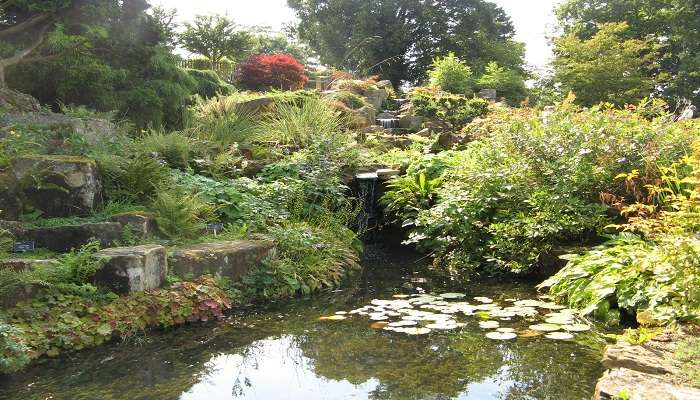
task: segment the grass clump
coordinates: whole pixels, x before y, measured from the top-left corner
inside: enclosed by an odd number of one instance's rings
[[[277,107],[275,112],[262,122],[260,128],[260,139],[298,147],[303,147],[311,144],[321,136],[335,133],[341,131],[342,121],[340,114],[322,100],[317,98],[307,98],[299,106],[287,104],[282,104]]]

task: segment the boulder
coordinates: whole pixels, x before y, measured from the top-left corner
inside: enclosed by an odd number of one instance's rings
[[[376,86],[381,89],[388,88],[393,89],[393,86],[391,81],[389,80],[383,80],[376,83]]]
[[[375,124],[376,118],[376,113],[375,109],[369,106],[365,106],[361,108],[350,112],[349,113],[349,124],[352,128],[359,129],[366,128]]]
[[[146,212],[134,211],[136,212],[129,212],[113,215],[110,219],[110,221],[119,223],[123,228],[128,227],[140,238],[149,238],[155,236],[157,229],[157,223],[154,215]]]
[[[393,112],[386,112],[386,111],[376,115],[376,119],[392,119],[396,118],[396,114]]]
[[[103,247],[107,247],[112,246],[122,237],[123,229],[121,224],[116,222],[102,222],[98,223],[90,223],[37,228],[27,230],[23,238],[35,241],[35,246],[57,252],[67,252],[72,249],[76,249],[94,240],[98,240]]]
[[[388,99],[389,95],[388,91],[384,89],[370,89],[365,91],[364,96],[368,103],[373,106],[375,110],[380,110],[384,102]]]
[[[108,120],[95,118],[75,118],[67,115],[43,111],[43,112],[11,113],[0,113],[0,126],[21,125],[42,128],[53,132],[64,131],[72,132],[80,136],[88,143],[92,145],[104,142],[109,142],[114,140],[118,133],[117,126]]]
[[[93,160],[72,156],[42,155],[20,157],[12,161],[12,170],[15,178],[18,182],[28,206],[41,210],[45,216],[54,217],[62,217],[87,214],[102,204],[102,184],[97,165]]]
[[[468,141],[468,137],[462,135],[458,135],[451,132],[442,132],[439,136],[437,140],[437,144],[443,149],[452,149],[454,146],[462,144]]]
[[[489,101],[494,102],[497,100],[497,91],[494,89],[483,89],[478,93],[478,97]]]
[[[644,345],[632,345],[620,340],[617,344],[607,347],[602,362],[603,366],[607,369],[623,368],[651,374],[670,374],[674,372],[673,367],[667,362],[658,349],[650,348],[654,341],[648,343]]]
[[[251,269],[261,264],[263,260],[274,255],[274,246],[272,242],[265,241],[239,240],[210,243],[181,248],[175,251],[170,258],[170,270],[183,277],[194,278],[207,274],[230,279],[234,281],[238,280]]]
[[[5,112],[18,113],[37,112],[41,110],[41,105],[37,99],[29,95],[7,88],[0,88],[0,111]]]
[[[104,259],[106,264],[97,272],[93,279],[96,286],[108,288],[116,293],[125,294],[158,288],[164,283],[168,269],[166,249],[162,246],[156,245],[141,245],[143,246],[110,248],[99,251],[96,255]]]
[[[626,394],[630,400],[695,400],[700,399],[700,389],[675,385],[670,381],[660,376],[645,373],[624,368],[617,368],[607,372],[598,382],[595,388],[594,396],[594,400],[610,400],[618,398],[619,395]]]
[[[7,269],[11,269],[15,271],[21,271],[28,270],[33,268],[42,267],[50,267],[56,264],[58,261],[51,259],[38,259],[16,258],[8,258],[0,260],[0,270]]]
[[[21,301],[31,299],[33,295],[43,286],[39,284],[22,284],[10,286],[10,290],[5,292],[0,298],[0,309],[5,309],[13,307]],[[49,259],[44,260],[16,258],[0,259],[0,270],[9,269],[19,272],[37,268],[52,268],[58,261]]]
[[[413,130],[417,130],[421,129],[423,121],[422,117],[410,115],[404,115],[400,117],[399,124],[400,128],[404,129]]]
[[[245,113],[254,113],[258,112],[261,108],[265,107],[274,103],[274,98],[270,97],[262,97],[254,99],[240,102],[237,105],[238,110]]]

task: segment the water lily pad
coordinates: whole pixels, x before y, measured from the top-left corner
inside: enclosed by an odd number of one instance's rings
[[[346,316],[342,315],[334,315],[330,316],[323,316],[318,319],[321,320],[331,320],[329,321],[343,320],[347,318]]]
[[[338,311],[334,313],[337,315],[345,315],[349,313],[345,311],[344,311]]]
[[[474,300],[478,301],[485,304],[493,303],[493,300],[487,297],[474,297]]]
[[[515,338],[518,336],[514,333],[510,332],[487,332],[485,336],[490,339],[497,340],[510,340]]]
[[[409,295],[400,294],[396,294],[392,296],[393,298],[402,299],[409,298]]]
[[[447,330],[456,329],[458,326],[455,321],[442,321],[435,323],[426,325],[426,328],[436,330]]]
[[[542,303],[537,306],[544,309],[555,310],[560,310],[565,308],[565,306],[559,305],[555,303]]]
[[[541,302],[537,300],[521,300],[513,302],[516,306],[525,307],[535,307],[540,306]]]
[[[590,330],[592,328],[588,325],[584,324],[565,324],[567,325],[562,325],[562,329],[572,332],[582,332]]]
[[[417,327],[411,327],[407,328],[401,328],[404,333],[411,335],[422,335],[427,334],[431,332],[431,330],[427,328]]]
[[[553,316],[555,317],[550,317],[545,320],[547,324],[565,325],[570,324],[574,321],[571,317],[567,316]]]
[[[445,299],[460,299],[466,297],[466,294],[462,293],[443,293],[439,296]]]
[[[542,333],[538,331],[531,330],[527,329],[529,330],[525,330],[518,332],[518,335],[522,337],[534,337],[542,335]]]
[[[545,337],[550,339],[557,340],[568,340],[573,338],[574,337],[572,334],[565,332],[550,332],[545,335]]]
[[[387,320],[388,318],[388,316],[381,314],[371,314],[370,316],[370,320],[375,321],[380,321]]]
[[[542,323],[544,324],[540,324],[530,325],[529,328],[536,331],[548,332],[557,331],[561,329],[561,325],[548,323]]]
[[[494,329],[499,327],[499,322],[495,321],[481,321],[483,322],[479,322],[479,327],[483,329]]]
[[[502,328],[497,328],[496,331],[504,333],[511,333],[515,332],[515,329],[511,328],[504,327]]]
[[[387,325],[393,327],[398,327],[413,326],[417,325],[417,322],[416,321],[408,320],[400,320],[402,321],[392,322]]]

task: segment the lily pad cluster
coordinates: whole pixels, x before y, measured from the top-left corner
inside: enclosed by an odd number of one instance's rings
[[[349,311],[338,311],[335,315],[322,317],[321,320],[343,320],[353,316],[363,316],[370,319],[372,328],[411,335],[423,335],[435,331],[457,330],[467,324],[458,320],[457,316],[471,316],[479,319],[478,326],[486,332],[485,337],[495,340],[509,340],[521,337],[543,336],[549,339],[558,340],[572,339],[576,333],[590,330],[590,326],[578,317],[575,311],[545,300],[527,299],[528,300],[506,299],[503,306],[488,297],[478,296],[473,298],[473,303],[467,302],[465,293],[443,293],[438,295],[424,294],[394,295],[392,299],[374,299],[366,306]],[[518,329],[500,325],[515,322],[519,319],[532,322],[527,329]]]

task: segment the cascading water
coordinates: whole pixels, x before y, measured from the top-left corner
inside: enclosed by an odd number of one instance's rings
[[[363,205],[362,211],[358,217],[358,224],[359,232],[365,232],[365,240],[371,240],[376,227],[378,223],[378,214],[376,210],[376,193],[377,183],[379,178],[376,172],[369,173],[360,173],[355,176],[360,190],[360,198],[362,199]]]
[[[399,121],[401,121],[397,118],[389,118],[385,119],[383,118],[381,119],[377,119],[377,123],[384,129],[399,129],[400,127]]]

